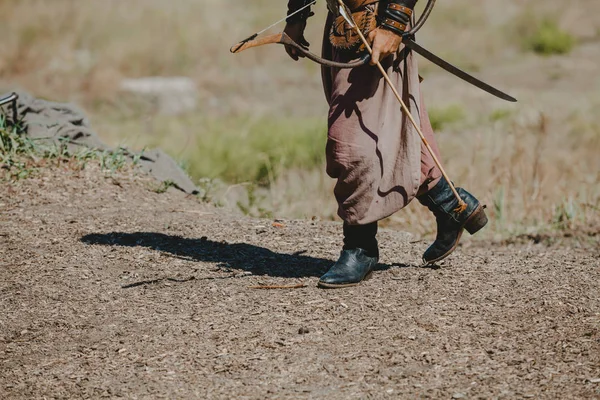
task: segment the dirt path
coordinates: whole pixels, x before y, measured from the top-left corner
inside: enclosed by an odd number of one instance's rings
[[[337,256],[340,238],[337,224],[317,222],[254,220],[232,216],[175,193],[156,194],[147,189],[150,183],[122,176],[107,180],[92,168],[82,172],[52,170],[16,186],[0,185],[0,399],[64,398],[399,398],[600,398],[600,249],[597,236],[552,247],[530,244],[503,246],[471,241],[439,269],[418,269],[417,260],[426,243],[411,243],[409,234],[391,231],[381,232],[383,264],[374,279],[356,288],[327,292],[316,288],[317,279]],[[306,288],[291,290],[258,290],[249,287],[262,284],[291,285],[304,283]]]

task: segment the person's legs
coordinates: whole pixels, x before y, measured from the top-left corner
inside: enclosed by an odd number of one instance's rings
[[[377,222],[402,209],[417,195],[421,180],[419,164],[421,160],[420,140],[401,111],[397,100],[377,69],[369,66],[348,70],[323,68],[323,84],[330,109],[326,153],[328,175],[336,180],[334,194],[338,203],[338,214],[344,223],[344,247],[338,260],[319,282],[319,286],[325,288],[336,288],[356,285],[369,276],[378,261],[377,239]],[[410,51],[385,59],[382,63],[394,85],[402,95],[413,116],[419,115],[419,80],[416,60]],[[330,15],[325,31],[323,46],[323,53],[326,58],[338,61],[349,61],[356,57],[352,52],[339,51],[332,48],[329,37],[332,20]],[[436,172],[432,170],[427,176],[428,180]]]
[[[366,254],[371,257],[379,257],[378,243],[376,237],[378,229],[378,223],[374,222],[366,225],[350,225],[345,222],[343,227],[344,241],[343,250],[352,250],[358,248],[364,249]]]

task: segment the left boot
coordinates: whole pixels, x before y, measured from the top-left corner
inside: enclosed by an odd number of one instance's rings
[[[378,228],[377,222],[365,225],[352,225],[344,224],[344,247],[337,262],[331,267],[327,273],[320,278],[318,286],[327,289],[344,288],[358,285],[361,282],[370,278],[377,263],[379,258],[379,252],[376,236]]]
[[[334,289],[350,287],[358,285],[362,281],[370,279],[374,269],[378,262],[378,257],[369,255],[364,249],[356,248],[342,251],[338,260],[329,270],[326,274],[321,277],[318,283],[318,287],[326,289]]]
[[[456,188],[458,193],[461,198],[467,205],[467,209],[460,213],[457,212],[458,202],[446,180],[442,178],[437,185],[424,195],[416,197],[420,203],[427,207],[432,211],[436,218],[437,224],[437,235],[435,241],[425,252],[423,256],[424,265],[431,265],[449,256],[457,247],[462,234],[465,229],[472,235],[476,233],[480,230],[487,224],[488,220],[483,207],[477,199],[467,191],[461,188]]]

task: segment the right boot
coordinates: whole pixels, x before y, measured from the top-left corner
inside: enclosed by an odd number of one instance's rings
[[[379,258],[378,244],[376,239],[377,229],[377,222],[366,225],[352,225],[344,224],[344,247],[337,262],[333,265],[327,273],[320,278],[318,285],[321,288],[331,289],[355,286],[361,282],[370,278],[374,269],[378,262]]]
[[[456,189],[461,199],[466,203],[467,207],[463,212],[457,212],[459,204],[448,182],[443,177],[427,194],[417,197],[420,203],[429,208],[436,218],[437,226],[437,233],[435,241],[423,254],[424,265],[431,265],[449,256],[456,249],[464,229],[472,235],[476,233],[484,227],[488,221],[484,208],[474,196],[462,188],[457,187]]]

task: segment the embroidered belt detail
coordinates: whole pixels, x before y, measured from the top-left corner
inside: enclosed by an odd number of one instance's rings
[[[344,0],[352,12],[352,17],[363,34],[366,36],[373,30],[377,28],[378,24],[377,16],[378,4],[378,0]],[[343,16],[337,16],[332,26],[329,37],[332,46],[341,50],[362,50],[363,45],[360,40],[360,38],[356,32],[345,20]],[[353,8],[350,5],[357,6]]]

